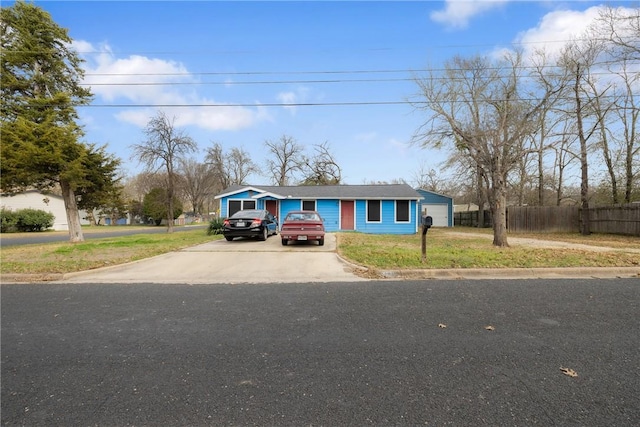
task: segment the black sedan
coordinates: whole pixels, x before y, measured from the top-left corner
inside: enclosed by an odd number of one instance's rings
[[[224,220],[223,234],[227,241],[231,241],[236,237],[248,237],[257,238],[263,241],[267,240],[269,235],[276,235],[278,227],[277,220],[268,210],[242,210],[235,213],[228,218]]]

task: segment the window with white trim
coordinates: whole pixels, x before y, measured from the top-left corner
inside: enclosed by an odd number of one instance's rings
[[[381,200],[367,200],[367,222],[381,222]]]
[[[316,211],[316,200],[302,200],[302,210],[309,210]]]
[[[395,221],[398,222],[410,222],[410,204],[408,200],[396,200],[396,204]]]
[[[241,210],[252,209],[256,209],[256,200],[230,199],[228,202],[228,209],[227,216],[230,216],[237,212]]]

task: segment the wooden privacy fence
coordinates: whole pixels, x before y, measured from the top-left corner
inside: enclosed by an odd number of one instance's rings
[[[519,207],[513,206],[507,208],[507,228],[509,233],[546,232],[580,232],[580,213],[581,209],[577,206],[535,206]],[[590,230],[594,233],[601,233],[640,236],[640,203],[633,203],[624,205],[608,206],[599,206],[590,208]],[[478,227],[478,210],[470,212],[455,212],[454,217],[454,226]],[[492,227],[491,216],[489,211],[485,211],[484,227]]]
[[[580,219],[579,220],[580,210],[578,206],[537,206],[515,207],[507,207],[507,230],[512,233],[525,232],[572,232],[579,231]]]
[[[601,233],[622,234],[627,235],[640,236],[640,203],[626,205],[598,207],[590,208],[590,227],[592,232]]]
[[[580,213],[582,209],[577,206],[532,206],[528,207],[507,207],[507,228],[510,233],[527,232],[579,232],[581,220]],[[640,203],[626,205],[608,206],[598,206],[589,208],[590,232],[597,233],[616,234],[640,236]]]
[[[478,227],[479,217],[479,211],[465,211],[461,212],[454,212],[454,226]],[[483,224],[480,228],[488,228],[492,227],[492,220],[491,211],[485,209],[484,214],[484,219]]]

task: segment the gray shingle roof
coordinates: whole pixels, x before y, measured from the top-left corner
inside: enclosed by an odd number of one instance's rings
[[[254,185],[234,185],[224,190],[217,198],[219,198],[224,195],[235,193],[247,188],[252,188],[283,197],[318,199],[408,199],[413,200],[422,199],[422,196],[410,186],[406,184],[382,184],[380,185],[338,185],[316,186],[276,186]]]

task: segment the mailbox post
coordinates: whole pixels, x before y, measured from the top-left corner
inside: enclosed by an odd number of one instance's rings
[[[422,263],[426,262],[426,235],[428,231],[429,228],[431,228],[433,221],[431,216],[423,216],[422,219],[422,232],[421,243]]]

